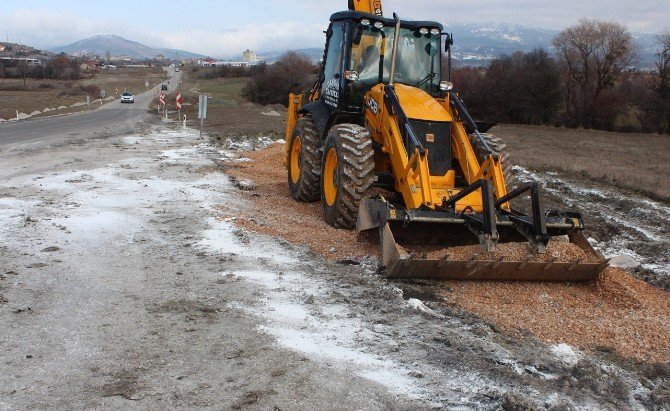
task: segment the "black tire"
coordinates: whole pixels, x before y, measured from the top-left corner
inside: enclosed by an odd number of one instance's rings
[[[353,124],[340,124],[331,129],[324,145],[322,161],[321,177],[321,196],[325,221],[334,228],[355,229],[360,201],[368,195],[375,181],[375,172],[374,151],[370,133],[366,128]],[[336,167],[329,172],[328,156],[332,149],[337,161]],[[329,174],[333,177],[331,188],[335,188],[335,195],[329,195],[326,191],[329,184],[326,180]]]
[[[319,200],[320,196],[321,149],[320,139],[313,120],[310,115],[303,115],[297,122],[292,133],[287,161],[288,167],[288,183],[291,195],[295,200],[303,202],[314,202]],[[292,159],[293,150],[298,141],[300,142],[300,149],[297,159]],[[299,170],[292,169],[292,161],[297,160],[299,165]],[[299,177],[296,179],[293,173],[298,173]]]
[[[509,187],[513,178],[512,173],[513,164],[510,160],[511,158],[506,145],[499,137],[489,133],[482,133],[482,136],[493,152],[493,153],[498,155],[501,161],[504,176],[508,186]],[[476,134],[469,135],[470,141],[479,162],[482,163],[486,159],[488,155],[487,151],[481,143]]]

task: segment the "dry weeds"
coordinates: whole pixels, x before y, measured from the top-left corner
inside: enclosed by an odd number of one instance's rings
[[[559,171],[601,181],[648,195],[653,198],[670,202],[670,181],[667,177],[667,166],[670,162],[670,136],[651,134],[630,134],[578,129],[572,129],[516,125],[498,125],[490,131],[502,138],[507,144],[512,154],[511,162],[527,168],[544,171]]]

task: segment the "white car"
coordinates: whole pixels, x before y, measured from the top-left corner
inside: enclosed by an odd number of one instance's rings
[[[175,72],[180,72],[180,68],[178,67],[176,67],[175,70]]]
[[[134,94],[131,92],[124,92],[121,97],[121,103],[134,103]]]

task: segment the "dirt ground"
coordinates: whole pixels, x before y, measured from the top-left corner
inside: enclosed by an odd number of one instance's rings
[[[541,284],[474,282],[435,282],[425,286],[424,292],[440,296],[444,303],[452,304],[476,314],[508,330],[527,330],[549,344],[566,343],[587,350],[608,347],[622,355],[641,361],[670,362],[670,294],[654,288],[620,269],[606,269],[595,284]],[[365,256],[378,255],[378,245],[357,242],[355,231],[337,230],[327,225],[323,220],[320,203],[304,204],[293,201],[289,196],[283,164],[284,144],[276,144],[266,149],[240,154],[252,161],[232,163],[226,171],[237,179],[237,184],[256,206],[247,211],[229,210],[227,215],[235,216],[237,224],[247,229],[270,235],[278,235],[294,243],[304,244],[331,260],[360,260]],[[441,252],[462,254],[461,247]],[[553,253],[550,246],[547,258]],[[467,247],[475,252],[477,247]]]
[[[563,343],[547,344],[526,331],[512,332],[431,292],[427,284],[390,282],[377,274],[374,247],[353,266],[332,261],[347,255],[347,241],[338,241],[325,251],[331,262],[305,246],[236,227],[253,215],[260,216],[275,203],[258,204],[262,190],[241,179],[242,167],[255,164],[238,160],[250,147],[266,145],[268,138],[217,145],[198,139],[198,132],[155,121],[129,134],[22,147],[3,147],[0,153],[0,322],[7,324],[0,338],[0,408],[109,408],[338,409],[661,409],[670,403],[669,366],[624,359],[610,349],[581,350]],[[322,231],[315,220],[311,226],[295,223],[303,239]],[[278,211],[284,207],[276,195]]]
[[[605,132],[601,131],[518,125],[500,125],[492,128],[491,133],[503,138],[510,150],[514,164],[537,171],[561,172],[570,176],[592,179],[608,185],[612,185],[659,200],[670,201],[670,180],[665,177],[665,168],[670,162],[670,136],[666,135]]]

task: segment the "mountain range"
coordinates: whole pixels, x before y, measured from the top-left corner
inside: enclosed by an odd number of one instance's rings
[[[455,23],[445,25],[445,31],[454,34],[453,58],[463,64],[483,64],[496,58],[503,54],[510,54],[518,50],[527,52],[539,47],[546,49],[551,53],[555,50],[552,41],[560,30],[530,27],[521,25],[498,23],[474,24]],[[638,48],[638,60],[637,64],[641,67],[649,67],[653,65],[657,48],[656,35],[637,33],[632,33]]]
[[[537,28],[512,24],[488,23],[454,23],[445,25],[445,31],[453,33],[455,43],[452,49],[454,59],[457,65],[486,65],[492,60],[503,54],[509,54],[519,50],[527,52],[539,46],[553,52],[552,40],[560,31],[551,29]],[[169,59],[179,58],[194,59],[205,58],[201,54],[180,50],[151,47],[113,35],[91,37],[63,47],[59,47],[52,50],[57,53],[80,55],[91,53],[103,56],[108,51],[114,56],[126,55],[135,59],[147,59],[161,55]],[[633,33],[639,51],[636,65],[640,67],[653,67],[657,45],[655,35]],[[318,47],[293,50],[306,55],[316,62],[323,57],[323,48]],[[274,62],[288,50],[277,50],[258,54],[268,62]],[[229,59],[239,59],[239,55],[229,57]]]
[[[65,53],[71,55],[81,55],[94,54],[100,56],[105,56],[108,50],[112,56],[120,56],[124,55],[134,59],[151,59],[160,56],[170,59],[174,59],[178,56],[179,58],[192,59],[204,58],[206,56],[182,50],[150,47],[143,44],[114,35],[99,35],[93,37],[78,41],[72,44],[52,49],[53,52],[60,53]]]

